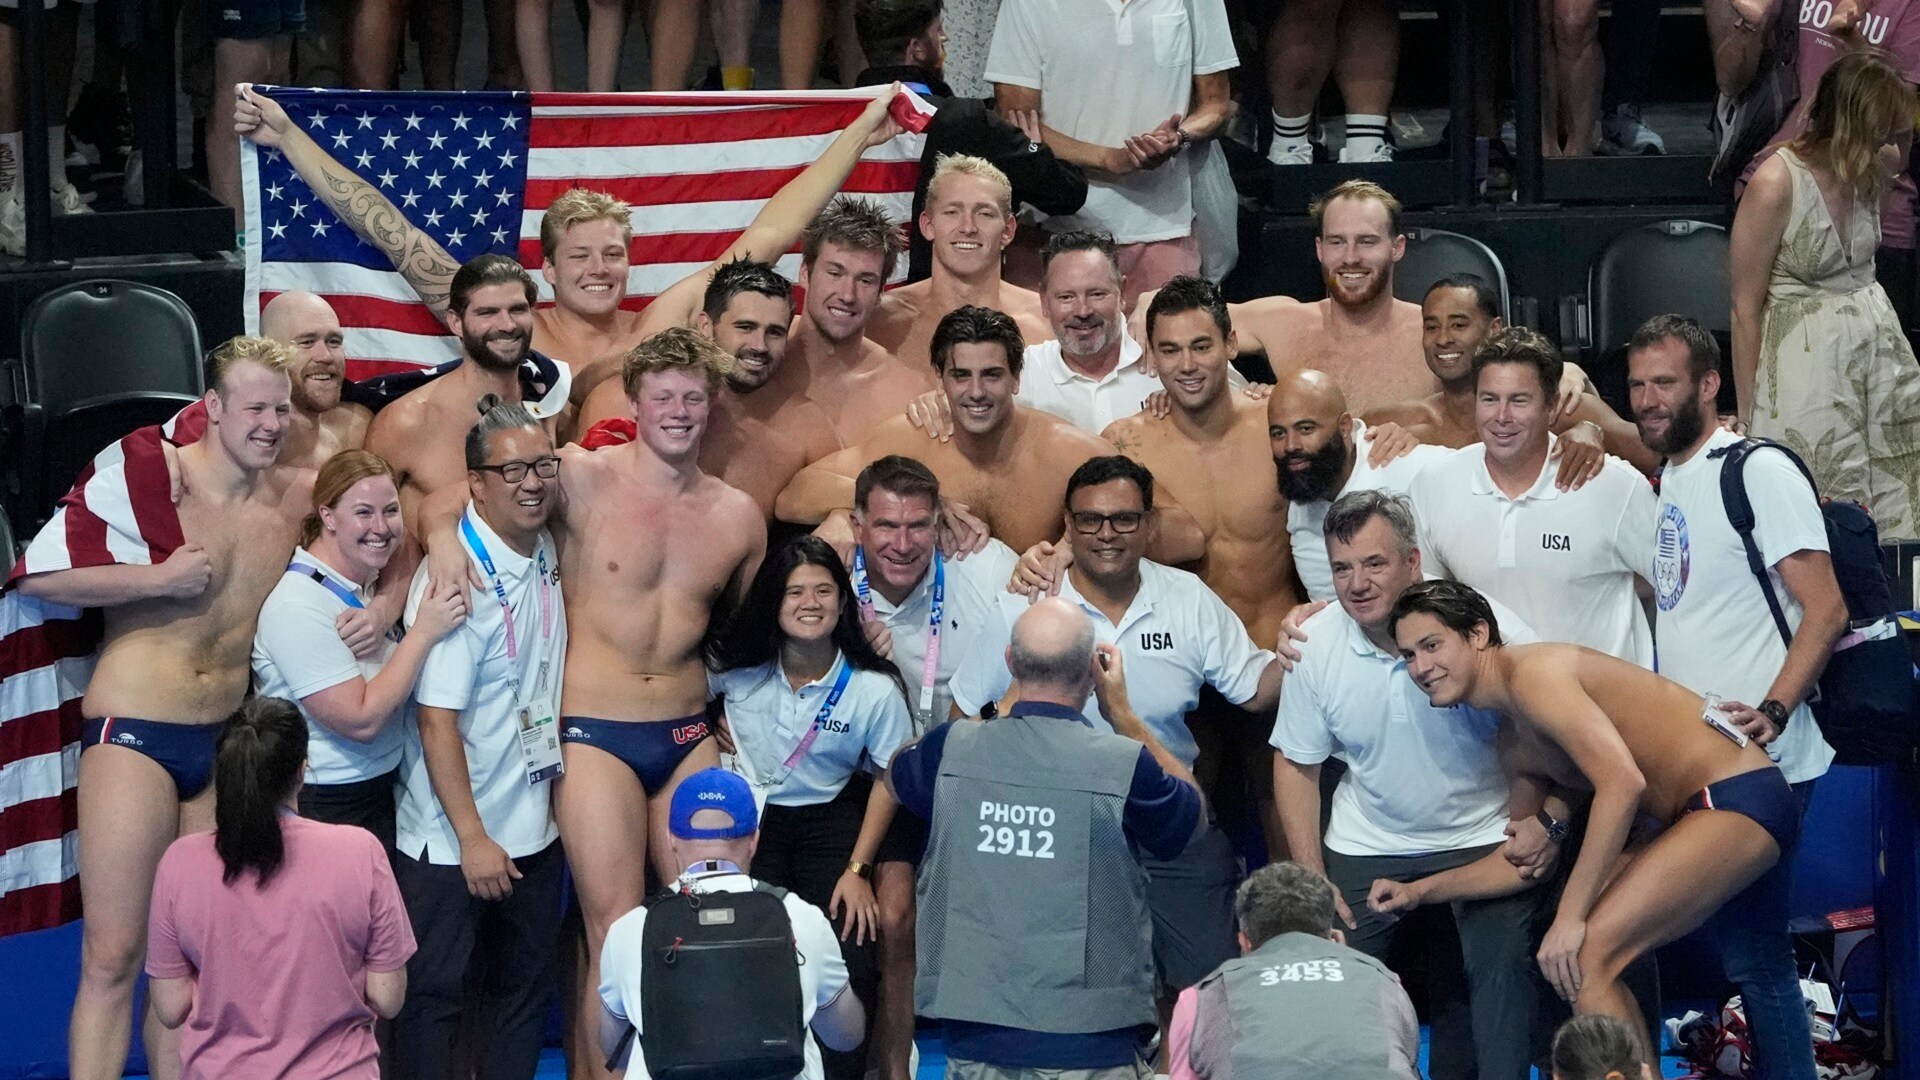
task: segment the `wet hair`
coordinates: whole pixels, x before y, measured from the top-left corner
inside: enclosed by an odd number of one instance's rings
[[[1146,312],[1147,343],[1152,341],[1157,318],[1197,310],[1205,311],[1212,319],[1220,334],[1222,341],[1232,332],[1231,320],[1224,300],[1218,287],[1204,278],[1190,275],[1180,275],[1171,279],[1157,291]]]
[[[958,154],[942,154],[937,157],[935,169],[929,181],[927,203],[931,206],[932,198],[931,193],[943,178],[952,175],[972,176],[992,184],[1000,191],[1000,208],[1009,215],[1013,212],[1012,188],[1010,180],[1002,170],[987,159],[972,155]]]
[[[1070,508],[1073,496],[1080,489],[1119,480],[1131,481],[1140,491],[1143,511],[1152,512],[1154,479],[1149,469],[1138,461],[1123,455],[1116,454],[1091,458],[1070,474],[1063,503]]]
[[[1334,542],[1350,544],[1359,531],[1376,518],[1386,522],[1394,535],[1403,557],[1418,547],[1417,531],[1410,500],[1403,494],[1379,490],[1359,490],[1340,496],[1328,509],[1323,524],[1323,536],[1329,546]]]
[[[718,324],[732,300],[742,293],[757,293],[786,303],[791,311],[793,300],[791,283],[768,263],[741,258],[723,264],[716,269],[704,293],[702,309],[711,322]]]
[[[252,697],[226,720],[217,737],[213,772],[216,795],[214,844],[224,866],[223,882],[230,884],[247,869],[256,872],[256,887],[264,887],[285,861],[280,811],[299,784],[307,751],[308,729],[303,716],[292,702],[280,698]]]
[[[1334,187],[1310,203],[1308,211],[1315,228],[1316,237],[1322,233],[1326,208],[1333,202],[1342,198],[1377,201],[1386,209],[1389,221],[1389,237],[1402,234],[1402,205],[1399,200],[1378,183],[1359,179],[1350,179]]]
[[[1628,345],[1628,355],[1669,340],[1678,341],[1687,347],[1689,373],[1695,384],[1708,373],[1719,372],[1722,352],[1717,341],[1695,318],[1677,314],[1661,314],[1649,319],[1636,329]]]
[[[1629,1025],[1614,1017],[1602,1014],[1588,1014],[1574,1017],[1563,1024],[1552,1040],[1551,1063],[1554,1080],[1640,1080],[1644,1063],[1639,1037]]]
[[[1897,130],[1914,130],[1917,104],[1915,90],[1884,53],[1876,49],[1845,51],[1823,74],[1808,106],[1805,130],[1789,144],[1803,159],[1825,167],[1862,202],[1876,203],[1893,180],[1876,163],[1879,150]]]
[[[1498,318],[1501,314],[1499,294],[1488,281],[1478,275],[1470,273],[1457,273],[1442,278],[1434,282],[1428,289],[1425,296],[1430,298],[1434,292],[1443,289],[1464,289],[1473,292],[1477,309],[1488,319]]]
[[[1055,258],[1066,253],[1084,251],[1095,251],[1103,255],[1109,264],[1116,280],[1122,278],[1116,244],[1110,234],[1085,230],[1051,233],[1042,248],[1042,282],[1046,279],[1047,272]]]
[[[1397,632],[1397,623],[1414,613],[1430,614],[1449,629],[1464,636],[1469,635],[1476,626],[1484,623],[1487,628],[1489,646],[1504,645],[1494,613],[1486,598],[1473,588],[1452,580],[1436,579],[1419,582],[1404,591],[1394,605],[1389,616],[1388,628],[1390,633]]]
[[[882,258],[881,279],[890,278],[898,258],[905,248],[905,241],[899,228],[890,220],[876,201],[840,194],[807,226],[802,237],[803,264],[809,267],[814,265],[824,245],[828,243],[853,251],[881,253]]]
[[[456,272],[449,287],[448,306],[455,314],[464,315],[473,291],[482,287],[503,284],[517,284],[522,287],[529,305],[536,303],[538,294],[533,279],[516,259],[501,254],[487,253],[475,257],[462,264]]]
[[[997,344],[1003,349],[1010,374],[1017,378],[1022,372],[1026,344],[1017,323],[1011,316],[995,309],[974,305],[965,305],[950,312],[937,324],[929,345],[931,361],[937,373],[944,375],[955,346],[964,343]]]
[[[290,376],[293,354],[288,345],[270,338],[241,335],[231,338],[217,346],[208,353],[205,363],[206,385],[215,393],[224,398],[228,390],[228,379],[235,368],[243,363],[253,363],[266,368],[270,371]]]
[[[734,358],[710,339],[685,326],[675,326],[662,331],[642,341],[625,354],[621,374],[623,391],[628,400],[637,400],[642,380],[649,374],[671,371],[683,371],[703,379],[710,393],[716,393],[734,365]]]
[[[464,446],[466,466],[469,471],[477,471],[487,464],[492,438],[499,433],[524,428],[532,428],[546,434],[544,426],[521,404],[507,403],[496,394],[488,394],[480,398],[476,406],[480,418],[468,429]]]
[[[379,476],[393,476],[393,470],[387,461],[372,453],[358,448],[338,452],[326,462],[318,472],[313,489],[312,510],[303,521],[301,546],[310,546],[322,533],[323,525],[319,512],[321,508],[333,509],[350,489],[362,480]]]
[[[857,37],[863,51],[873,65],[895,65],[903,62],[904,53],[909,43],[927,33],[933,22],[942,15],[942,0],[857,0],[853,11]]]
[[[1471,363],[1472,378],[1476,387],[1484,368],[1498,364],[1511,364],[1532,367],[1541,385],[1544,399],[1550,403],[1558,388],[1565,367],[1559,352],[1545,336],[1529,328],[1518,325],[1506,327],[1487,337],[1476,350]]]
[[[938,480],[928,467],[916,459],[900,455],[887,455],[876,460],[861,470],[856,480],[854,499],[856,509],[864,514],[872,493],[876,490],[885,491],[903,498],[921,495],[927,497],[937,516],[940,496]]]
[[[540,230],[540,242],[544,258],[551,263],[567,230],[576,225],[601,220],[612,221],[620,227],[623,244],[630,244],[632,238],[631,221],[631,206],[607,194],[582,188],[572,188],[554,199],[543,214]]]
[[[1239,929],[1255,949],[1280,934],[1300,932],[1325,939],[1336,922],[1335,888],[1326,878],[1293,861],[1266,864],[1242,881],[1234,897],[1234,908]]]
[[[912,705],[898,668],[879,654],[866,638],[853,585],[844,564],[831,546],[816,536],[801,535],[775,551],[762,563],[739,606],[721,633],[710,636],[704,647],[709,670],[719,673],[755,667],[778,659],[786,638],[778,620],[784,596],[794,570],[809,565],[825,568],[840,596],[840,613],[831,635],[833,643],[853,667],[886,675],[893,681],[905,701]]]

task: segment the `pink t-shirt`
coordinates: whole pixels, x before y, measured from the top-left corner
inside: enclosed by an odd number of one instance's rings
[[[1826,31],[1834,6],[1833,0],[1781,0],[1788,4],[1798,4],[1798,55],[1796,67],[1800,89],[1800,102],[1774,139],[1775,144],[1799,135],[1821,78],[1847,47]],[[1861,40],[1885,52],[1910,83],[1920,84],[1920,0],[1870,0],[1855,32]],[[1912,176],[1903,171],[1883,197],[1881,209],[1881,246],[1905,250],[1915,248],[1915,213],[1916,185]],[[1759,153],[1742,174],[1739,187],[1741,193],[1757,168],[1773,151]]]
[[[296,1080],[378,1080],[378,1052],[372,1029],[376,1014],[363,998],[367,972],[399,971],[415,951],[415,939],[384,850],[373,834],[356,827],[319,823],[285,813],[281,819],[286,854],[283,865],[262,890],[251,871],[223,885],[223,865],[210,832],[186,835],[169,846],[158,868],[150,913],[147,974],[159,978],[196,977],[196,990],[180,1043],[185,1080],[274,1076]]]

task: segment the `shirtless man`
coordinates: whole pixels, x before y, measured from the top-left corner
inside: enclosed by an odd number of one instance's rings
[[[82,705],[86,720],[78,783],[80,884],[86,913],[80,981],[69,1030],[71,1076],[84,1080],[121,1077],[129,1047],[134,986],[144,958],[148,910],[155,871],[166,846],[182,834],[213,827],[214,796],[210,786],[216,735],[248,691],[251,647],[259,609],[284,572],[310,503],[313,474],[277,463],[291,412],[287,349],[275,341],[242,337],[219,346],[209,359],[208,435],[168,456],[184,543],[159,564],[95,566],[28,575],[18,585],[23,594],[60,605],[105,608],[105,640]],[[146,1029],[149,1062],[157,1077],[179,1077],[178,1042],[150,1017]]]
[[[1444,278],[1430,288],[1422,304],[1422,347],[1427,366],[1442,388],[1430,395],[1376,408],[1364,415],[1369,426],[1392,421],[1411,431],[1422,443],[1457,448],[1479,443],[1471,362],[1481,343],[1503,327],[1495,291],[1482,279],[1469,273]],[[1573,411],[1557,411],[1551,427],[1556,434],[1588,443],[1625,460],[1649,476],[1658,468],[1662,457],[1643,444],[1634,424],[1620,417],[1595,393],[1583,393]]]
[[[1054,335],[1037,293],[1003,281],[1001,272],[1002,256],[1017,230],[1010,179],[999,168],[982,158],[964,154],[940,157],[928,186],[926,205],[917,222],[922,235],[931,242],[933,256],[931,277],[884,293],[867,328],[866,336],[916,370],[931,368],[929,345],[935,328],[946,313],[972,304],[1012,315],[1029,345],[1052,339]]]
[[[932,370],[907,364],[863,335],[880,302],[881,291],[903,249],[902,237],[877,204],[843,195],[833,200],[805,231],[800,283],[805,292],[803,311],[794,324],[786,361],[773,378],[773,386],[799,390],[829,413],[841,444],[849,446],[864,439],[881,423],[901,415],[915,396],[937,385]]]
[[[695,318],[695,329],[734,358],[724,389],[715,395],[700,453],[700,468],[752,497],[766,519],[772,520],[776,496],[801,468],[840,449],[829,415],[791,382],[773,388],[767,385],[784,362],[793,310],[791,284],[768,264],[742,260],[718,268],[707,287],[702,310]],[[583,400],[576,426],[582,439],[597,425],[609,419],[628,420],[629,406],[621,380],[604,380]]]
[[[345,378],[342,327],[328,302],[312,292],[294,291],[279,294],[260,311],[260,334],[288,346],[292,407],[281,442],[279,462],[315,470],[342,450],[360,448],[366,438],[373,414],[366,407],[340,400]]]
[[[885,111],[898,89],[886,88],[810,167],[768,200],[754,220],[719,259],[660,294],[642,313],[625,309],[632,237],[629,206],[602,193],[576,189],[554,199],[542,219],[543,276],[553,289],[555,304],[534,313],[533,346],[578,368],[576,403],[603,378],[618,374],[625,350],[664,327],[689,324],[714,267],[739,259],[776,260],[791,248],[801,229],[835,193],[865,150],[900,133]],[[385,254],[437,317],[444,318],[458,264],[433,237],[411,224],[380,190],[334,160],[290,119],[279,104],[243,83],[236,87],[235,131],[262,147],[277,148],[328,207],[357,233]]]
[[[930,468],[941,483],[943,507],[960,502],[983,522],[991,535],[1018,551],[1061,538],[1066,480],[1087,459],[1113,453],[1112,445],[1052,415],[1015,405],[1024,348],[1019,330],[1010,315],[969,305],[946,315],[937,327],[930,346],[957,427],[950,442],[941,442],[899,414],[877,427],[867,439],[803,469],[781,494],[776,508],[780,520],[804,524],[827,523],[820,532],[850,552],[856,476],[864,466],[891,453],[914,457]],[[1156,487],[1154,498],[1157,527],[1151,558],[1169,564],[1191,562],[1205,552],[1200,531],[1185,511],[1167,501]]]
[[[1532,817],[1548,792],[1590,792],[1585,835],[1537,958],[1551,986],[1580,1013],[1607,1013],[1634,1027],[1650,1048],[1639,1009],[1619,975],[1633,959],[1713,919],[1729,977],[1740,984],[1761,1076],[1812,1078],[1811,1041],[1787,927],[1789,872],[1799,832],[1799,803],[1775,764],[1729,720],[1725,709],[1658,675],[1606,654],[1567,644],[1504,645],[1486,598],[1456,581],[1433,580],[1409,588],[1393,606],[1392,626],[1412,679],[1438,707],[1460,703],[1505,715],[1503,762],[1514,779],[1513,817]],[[1409,900],[1466,899],[1518,890],[1525,879],[1512,851],[1410,885],[1377,881],[1369,905],[1391,911]],[[1645,815],[1665,828],[1620,865],[1636,818]]]

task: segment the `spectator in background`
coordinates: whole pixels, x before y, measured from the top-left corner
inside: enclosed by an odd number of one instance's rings
[[[20,30],[17,18],[18,0],[0,5],[9,14],[0,21],[0,250],[17,257],[24,254],[25,241],[23,116],[24,102],[19,99]],[[76,48],[78,5],[71,3],[57,3],[48,13],[47,71],[51,76],[49,112],[57,118],[65,109]],[[49,127],[48,138],[51,192],[55,213],[72,214],[90,212],[80,192],[68,180],[65,169],[67,128],[63,124]],[[237,185],[232,203],[237,206]]]
[[[453,90],[464,6],[458,4],[425,0],[410,5],[409,0],[353,0],[345,51],[348,86],[360,89],[397,89],[403,48],[412,13],[411,29],[418,44],[421,77],[426,89]],[[500,10],[489,0],[487,8],[490,34],[507,34],[511,28],[499,21]],[[291,6],[301,6],[304,23],[304,0],[281,0]],[[233,83],[235,79],[215,80],[217,90]],[[215,8],[226,0],[211,0]]]
[[[1606,65],[1603,94],[1602,140],[1597,149],[1603,154],[1639,156],[1665,154],[1664,139],[1644,122],[1642,108],[1648,95],[1661,15],[1661,0],[1617,0],[1612,4],[1605,45]],[[1712,3],[1726,0],[1707,0]]]
[[[650,88],[655,91],[681,91],[687,88],[690,67],[697,47],[703,0],[655,0],[649,32],[651,36]],[[721,87],[727,90],[752,90],[755,75],[750,58],[751,40],[760,0],[704,0],[712,5],[709,10],[720,63]],[[603,5],[613,10],[615,19],[623,19],[620,0],[607,5],[596,4],[592,9],[594,20],[601,18]],[[606,44],[595,37],[592,25],[589,29],[590,61],[597,56],[591,51]],[[617,32],[610,45],[615,70],[618,66],[620,38]],[[551,0],[520,0],[524,5],[549,4]]]
[[[1541,0],[1542,152],[1547,157],[1584,157],[1594,153],[1599,132],[1601,94],[1605,65],[1598,34],[1599,0]]]
[[[298,708],[281,698],[254,697],[226,722],[215,757],[216,828],[176,839],[159,863],[150,913],[147,957],[148,993],[157,1017],[170,1029],[185,1025],[177,1068],[186,1080],[249,1076],[319,1076],[379,1080],[374,1020],[397,1015],[405,996],[408,962],[416,942],[383,846],[365,829],[313,821],[294,814],[309,736]]]
[[[1389,129],[1390,109],[1398,69],[1399,23],[1397,7],[1386,0],[1287,0],[1278,4],[1267,43],[1267,76],[1273,102],[1274,133],[1267,159],[1277,165],[1305,165],[1314,162],[1313,116],[1327,76],[1332,73],[1346,107],[1345,144],[1338,155],[1341,162],[1392,162],[1395,149]]]
[[[1654,1080],[1656,1074],[1642,1056],[1634,1033],[1629,1026],[1610,1016],[1599,1014],[1590,1014],[1575,1017],[1564,1023],[1554,1037],[1551,1054],[1552,1080]]]
[[[1810,468],[1821,496],[1859,501],[1873,511],[1883,540],[1920,538],[1920,367],[1884,289],[1875,280],[1874,252],[1879,241],[1882,200],[1908,159],[1919,101],[1905,77],[1880,53],[1855,51],[1836,60],[1818,82],[1803,131],[1757,169],[1734,218],[1731,240],[1733,370],[1739,419],[1753,435],[1776,438],[1796,451]]]
[[[782,86],[786,89],[811,89],[820,65],[822,46],[830,37],[833,43],[839,84],[850,85],[851,76],[866,66],[854,29],[854,0],[782,0],[779,45]]]
[[[1178,999],[1170,1028],[1171,1080],[1243,1080],[1298,1075],[1324,1080],[1418,1080],[1419,1032],[1413,1006],[1399,980],[1381,961],[1346,946],[1336,922],[1335,889],[1324,877],[1292,861],[1257,869],[1239,888],[1235,902],[1241,957],[1227,962]]]
[[[1227,73],[1238,64],[1222,0],[1134,0],[1122,9],[1102,0],[1009,0],[996,25],[987,71],[1002,113],[1033,112],[1042,116],[1042,139],[1061,157],[1089,171],[1089,194],[1080,213],[1048,222],[1052,231],[1093,230],[1109,233],[1116,242],[1128,309],[1139,295],[1180,274],[1199,274],[1203,257],[1195,229],[1197,169],[1225,168],[1224,159],[1204,146],[1233,112]]]
[[[615,92],[625,27],[625,0],[586,0],[587,92]],[[555,90],[551,40],[552,0],[515,0],[514,35],[529,90],[546,93]],[[670,63],[659,56],[664,47],[660,24],[669,21],[669,11],[677,15],[682,4],[664,0],[656,11],[654,45],[655,53],[653,89],[685,90],[685,69],[691,57],[691,34],[687,34],[687,56],[679,65],[678,77],[661,86],[664,77],[671,74]],[[697,28],[698,6],[688,13],[688,22]]]

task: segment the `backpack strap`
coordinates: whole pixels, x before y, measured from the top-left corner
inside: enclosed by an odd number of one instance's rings
[[[1750,437],[1738,442],[1709,452],[1708,457],[1723,459],[1720,481],[1722,500],[1729,522],[1741,539],[1751,571],[1758,582],[1783,643],[1790,649],[1793,636],[1769,573],[1769,568],[1754,538],[1756,519],[1744,480],[1744,465],[1753,452],[1762,448],[1772,448],[1787,456],[1807,479],[1810,487],[1814,486],[1813,477],[1804,462],[1791,449],[1773,440]]]

